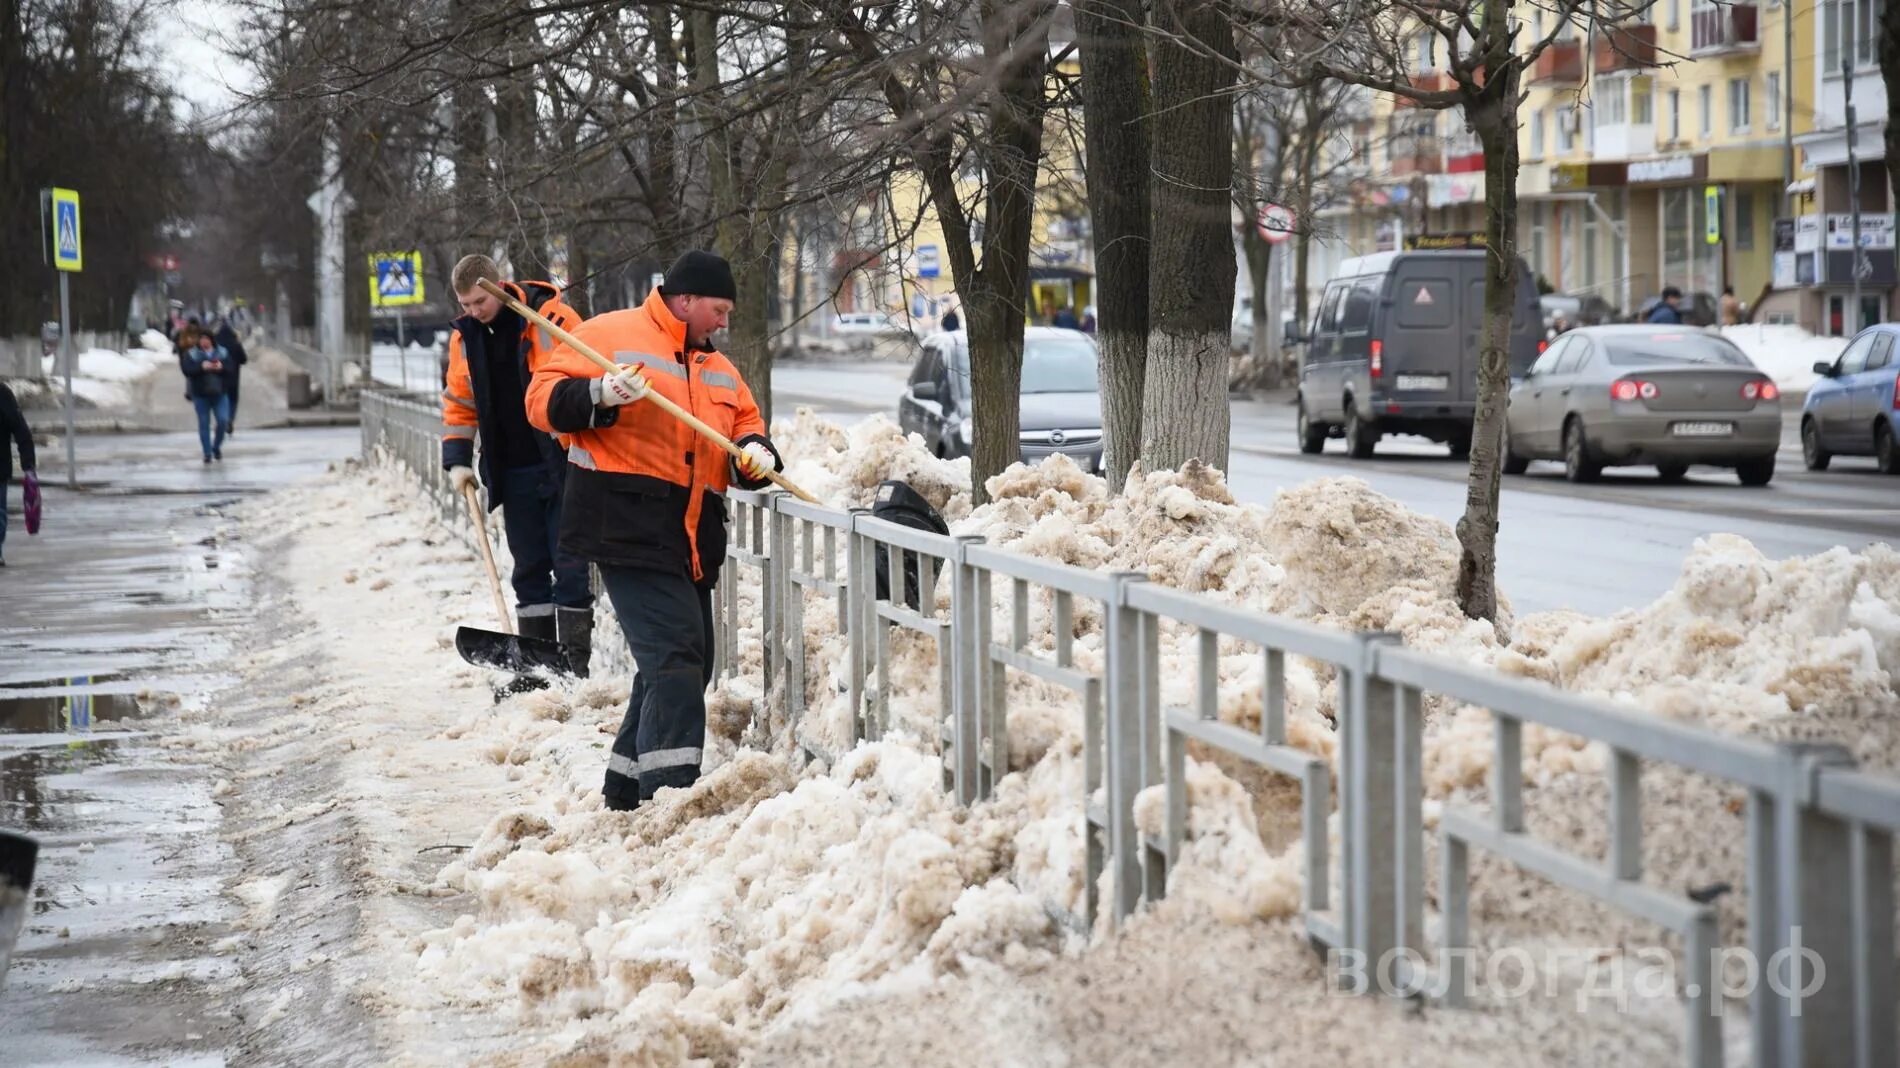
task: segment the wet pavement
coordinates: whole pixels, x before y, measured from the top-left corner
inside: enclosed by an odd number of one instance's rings
[[[230,678],[217,672],[255,611],[251,559],[236,538],[230,508],[246,498],[313,475],[359,449],[353,428],[244,431],[226,444],[223,464],[201,465],[194,434],[89,435],[79,443],[81,491],[67,491],[61,455],[45,456],[46,521],[38,537],[26,537],[16,511],[0,576],[0,825],[38,838],[42,848],[29,917],[0,999],[0,1064],[224,1064],[241,1028],[225,997],[237,975],[233,906],[222,891],[235,865],[222,837],[216,773],[193,748],[160,743],[191,729],[179,716],[204,706]]]

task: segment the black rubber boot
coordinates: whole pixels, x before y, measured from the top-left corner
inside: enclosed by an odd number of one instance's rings
[[[556,607],[556,618],[558,642],[566,648],[571,674],[579,678],[588,678],[591,656],[591,639],[594,623],[594,611],[590,608]]]
[[[551,611],[541,614],[517,614],[517,633],[523,637],[554,641],[556,637],[556,617]],[[548,688],[548,681],[539,675],[517,674],[507,683],[495,690],[494,696],[497,703],[509,696],[541,690]]]

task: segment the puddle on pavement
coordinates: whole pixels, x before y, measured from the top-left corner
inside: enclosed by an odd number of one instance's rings
[[[114,673],[95,676],[79,676],[0,686],[0,734],[87,733],[97,726],[137,717],[149,710],[138,693],[118,692],[128,685],[121,674]],[[151,709],[162,706],[163,695],[146,692]]]

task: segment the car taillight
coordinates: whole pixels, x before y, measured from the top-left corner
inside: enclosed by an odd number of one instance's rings
[[[1892,404],[1893,410],[1900,411],[1900,377],[1896,377]]]
[[[1742,387],[1741,394],[1744,399],[1752,401],[1772,401],[1778,399],[1780,393],[1777,385],[1770,380],[1756,380],[1745,383]]]
[[[1382,340],[1372,340],[1370,348],[1370,356],[1369,373],[1372,378],[1378,378],[1382,376]]]
[[[1638,399],[1655,400],[1661,392],[1655,383],[1643,380],[1622,379],[1613,383],[1610,390],[1613,401],[1633,401]]]
[[[1537,346],[1537,351],[1539,355],[1545,354],[1549,347],[1549,341],[1546,339],[1539,339]]]

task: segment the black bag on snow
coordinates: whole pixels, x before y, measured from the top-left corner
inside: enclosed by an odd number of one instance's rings
[[[900,525],[945,535],[949,533],[947,525],[935,508],[907,484],[898,480],[889,480],[879,484],[871,512],[873,517]],[[919,563],[916,552],[904,551],[902,555],[904,603],[913,610],[918,609],[921,601],[920,592]],[[875,583],[877,599],[889,601],[891,595],[888,553],[880,548],[875,554]]]

